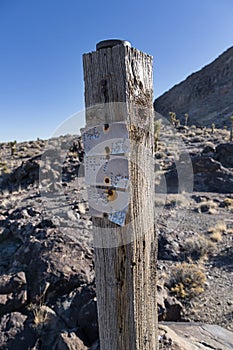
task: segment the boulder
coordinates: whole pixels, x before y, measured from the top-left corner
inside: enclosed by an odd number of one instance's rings
[[[88,350],[88,349],[84,344],[81,339],[80,340],[74,332],[66,333],[68,332],[64,332],[60,334],[58,342],[54,350]]]
[[[222,165],[220,162],[208,156],[201,156],[199,155],[191,157],[194,177],[194,184],[193,191],[204,192],[229,193],[233,193],[233,174],[231,170],[224,167]],[[187,177],[185,174],[181,174],[180,179],[178,176],[177,169],[173,168],[165,173],[165,177],[167,186],[167,193],[177,193],[182,187],[182,183],[189,179]]]
[[[84,335],[86,340],[91,344],[98,339],[98,329],[97,310],[97,306],[96,299],[92,299],[86,304],[82,306],[78,315],[77,316],[78,325],[80,329]]]
[[[15,274],[3,275],[1,276],[0,285],[0,316],[14,311],[19,310],[24,306],[27,300],[27,284],[25,275],[26,274],[22,271]]]
[[[216,154],[215,159],[219,161],[224,167],[229,168],[233,168],[233,143],[221,143],[223,144],[219,144],[216,148]]]
[[[0,321],[0,350],[18,350],[33,349],[38,339],[38,335],[35,330],[32,326],[31,320],[26,316],[18,312],[10,312],[12,313],[3,315]]]
[[[191,158],[192,162],[193,170],[194,174],[201,173],[211,173],[216,171],[222,168],[220,163],[213,159],[213,158],[206,156],[195,156]]]
[[[175,297],[171,297],[169,296],[164,300],[165,310],[165,318],[163,318],[167,321],[173,321],[178,322],[176,321],[181,321],[182,316],[181,316],[183,308],[183,307],[182,303],[178,301]]]
[[[19,188],[26,188],[30,185],[32,185],[37,182],[38,182],[39,176],[39,163],[36,156],[24,162],[17,168],[11,173],[4,177],[2,185],[4,189],[8,187],[12,190],[16,190]]]
[[[160,345],[159,349],[182,350],[207,350],[211,349],[232,350],[232,345],[233,333],[219,326],[197,323],[169,322],[165,322],[159,325],[159,339]]]
[[[46,295],[47,299],[51,301],[59,296],[67,294],[79,286],[91,283],[93,281],[94,273],[92,261],[91,257],[87,258],[85,246],[81,247],[78,243],[70,242],[70,239],[66,236],[62,235],[58,230],[48,228],[46,232],[44,229],[36,229],[36,236],[39,238],[33,237],[30,240],[20,247],[15,255],[15,260],[18,265],[26,265],[28,270],[28,286],[30,302],[34,302],[41,294],[44,289],[45,283],[49,284]],[[43,232],[42,236],[39,236],[40,232]]]
[[[27,317],[18,312],[12,312],[12,313],[2,316],[0,322],[0,348],[3,349],[7,349],[7,342],[12,341],[24,328],[24,323]]]
[[[208,142],[204,147],[202,151],[202,154],[206,155],[210,155],[213,156],[215,152],[215,147],[213,143]]]
[[[233,193],[233,174],[230,170],[223,167],[221,163],[210,157],[206,156],[196,156],[192,158],[192,162],[194,175],[194,191],[206,192],[227,193]]]
[[[169,296],[169,293],[166,287],[158,282],[157,287],[157,300],[158,316],[158,320],[161,321],[172,321],[177,322],[181,320],[182,316],[183,306],[181,302],[179,301],[174,297]]]

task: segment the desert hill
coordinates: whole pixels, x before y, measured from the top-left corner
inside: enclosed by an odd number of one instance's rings
[[[217,127],[230,126],[230,121],[229,117],[233,114],[233,46],[223,53],[215,60],[197,72],[192,74],[185,80],[175,86],[154,101],[154,107],[156,111],[167,117],[170,111],[175,112],[179,120],[183,122],[185,113],[188,113],[189,117],[189,125],[193,124],[203,126],[210,126],[213,122]]]

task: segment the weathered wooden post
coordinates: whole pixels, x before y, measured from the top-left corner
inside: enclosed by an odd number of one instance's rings
[[[154,226],[154,165],[153,161],[154,139],[154,126],[152,72],[152,57],[131,47],[129,43],[121,40],[107,40],[97,44],[96,51],[83,55],[85,89],[86,127],[83,137],[86,150],[85,170],[86,181],[89,188],[89,202],[93,223],[98,315],[101,350],[158,350],[156,290],[156,275],[157,245]]]

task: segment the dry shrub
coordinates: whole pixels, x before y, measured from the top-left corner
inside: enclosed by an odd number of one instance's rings
[[[229,210],[233,210],[233,198],[230,198],[226,197],[223,201],[223,206]]]
[[[219,232],[214,232],[210,235],[210,239],[214,242],[220,242],[222,239],[222,234]]]
[[[172,270],[170,281],[170,290],[176,297],[189,300],[199,295],[204,292],[204,288],[206,280],[206,278],[203,267],[199,264],[189,263],[184,262],[182,263],[178,263]]]
[[[166,198],[166,207],[168,207],[169,208],[178,206],[179,207],[188,207],[190,202],[190,198],[184,194],[168,194]]]
[[[34,328],[36,328],[38,330],[42,329],[48,322],[49,320],[49,315],[47,309],[45,305],[37,305],[33,304],[35,305],[31,305],[31,310],[33,311],[34,319]]]
[[[0,176],[2,172],[2,174],[9,174],[11,172],[9,168],[8,167],[6,162],[0,162]]]
[[[208,229],[208,233],[210,234],[210,239],[215,242],[218,242],[222,240],[222,235],[226,233],[227,231],[227,227],[225,223],[219,222],[214,226]]]
[[[217,213],[217,209],[216,211],[218,205],[217,204],[217,203],[212,200],[208,200],[201,202],[198,206],[198,212],[211,214],[215,214]]]
[[[185,242],[183,248],[184,253],[186,257],[190,257],[195,260],[208,256],[213,254],[215,250],[215,246],[213,242],[209,239],[202,235],[198,234],[192,238],[188,238]]]

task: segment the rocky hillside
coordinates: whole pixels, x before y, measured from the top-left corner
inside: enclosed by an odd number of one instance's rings
[[[210,126],[213,122],[217,127],[230,126],[230,122],[229,118],[233,113],[233,46],[212,62],[199,71],[191,75],[184,81],[176,85],[154,101],[154,107],[156,111],[167,117],[170,111],[175,112],[178,118],[183,124],[184,118],[184,114],[188,112],[189,118],[188,123],[202,126]]]
[[[0,143],[0,346],[0,350],[98,350],[98,324],[96,304],[94,267],[91,229],[92,222],[88,212],[88,204],[82,163],[84,154],[79,137],[65,136],[47,141],[41,140],[19,143]],[[158,254],[158,312],[161,323],[159,331],[160,349],[180,350],[195,349],[230,349],[233,326],[232,272],[233,264],[233,223],[232,219],[233,205],[233,144],[229,142],[229,132],[225,130],[192,127],[172,129],[166,125],[162,125],[155,160],[156,177],[155,210],[159,243]],[[182,165],[188,161],[187,154],[194,173],[194,192],[179,192],[179,172],[184,172]],[[200,324],[199,333],[195,331],[195,337],[191,337],[182,322],[186,325]],[[181,322],[178,330],[169,322]],[[224,326],[209,328],[201,323]],[[165,181],[167,185],[166,191],[162,185]],[[180,171],[175,171],[179,163]]]

